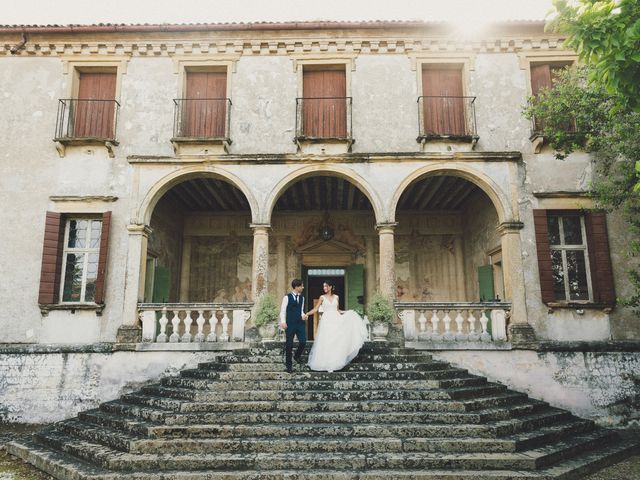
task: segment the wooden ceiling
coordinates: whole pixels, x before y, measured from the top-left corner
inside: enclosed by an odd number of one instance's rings
[[[371,205],[367,197],[355,186],[342,178],[322,176],[304,178],[290,186],[277,201],[275,209],[282,211],[327,210],[371,210]],[[228,182],[209,178],[199,178],[186,181],[176,185],[165,195],[165,200],[178,206],[186,211],[233,212],[250,211],[250,206],[243,193]],[[471,194],[480,190],[477,186],[462,178],[450,176],[433,176],[414,182],[402,195],[398,204],[398,210],[456,210],[462,207]]]
[[[479,191],[479,187],[463,178],[451,176],[431,176],[415,182],[408,187],[402,195],[398,203],[397,210],[457,210],[461,208],[472,193]]]

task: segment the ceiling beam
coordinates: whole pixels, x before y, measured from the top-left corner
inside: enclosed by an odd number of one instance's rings
[[[184,182],[177,185],[177,186],[185,199],[188,198],[192,200],[192,205],[191,210],[201,210],[200,206],[201,201],[194,195],[189,186],[189,182]]]
[[[204,203],[208,209],[217,210],[219,209],[219,205],[212,199],[210,195],[207,195],[206,191],[207,183],[206,179],[195,179],[190,182],[192,184],[194,192],[198,194],[202,198]]]
[[[302,195],[304,199],[304,205],[306,210],[311,210],[311,205],[312,201],[310,191],[310,178],[308,178],[299,183],[301,183],[302,193]]]
[[[470,194],[475,192],[479,190],[479,189],[480,188],[473,184],[471,184],[469,189],[462,194],[459,198],[457,204],[453,207],[457,209],[465,200]],[[493,206],[493,201],[492,204]]]
[[[414,184],[412,189],[409,193],[409,195],[412,195],[410,208],[412,209],[416,207],[425,193],[429,186],[433,184],[434,180],[432,177],[428,177],[419,182]]]
[[[431,200],[437,193],[441,185],[443,184],[447,177],[445,176],[440,176],[434,180],[430,190],[424,197],[420,203],[419,210],[425,209]]]
[[[446,199],[442,204],[441,208],[445,209],[448,207],[454,209],[455,205],[458,203],[457,199],[459,198],[458,196],[463,188],[468,187],[470,190],[473,186],[471,183],[464,179],[458,179],[458,183],[449,193]]]

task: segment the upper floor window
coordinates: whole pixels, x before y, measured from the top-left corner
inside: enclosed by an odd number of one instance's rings
[[[432,64],[422,64],[421,80],[422,86],[422,95],[419,99],[419,112],[421,124],[419,140],[423,139],[448,137],[453,139],[472,140],[476,135],[474,104],[475,97],[464,96],[463,73],[462,64]]]
[[[180,138],[219,139],[228,138],[228,116],[230,101],[227,97],[227,74],[226,67],[216,68],[203,68],[188,69],[185,74],[184,97],[176,100],[176,127],[174,136]]]
[[[346,139],[351,137],[350,113],[351,107],[351,97],[347,97],[347,90],[345,65],[305,65],[303,71],[303,96],[297,99],[298,113],[298,121],[297,136],[301,138]]]
[[[548,89],[552,88],[561,70],[571,65],[571,62],[546,62],[542,63],[536,62],[530,64],[530,68],[531,88],[532,96],[536,97],[543,89]],[[544,123],[539,119],[533,119],[533,126],[534,132],[542,132],[544,128]],[[575,131],[575,123],[572,122],[565,127],[567,131]]]

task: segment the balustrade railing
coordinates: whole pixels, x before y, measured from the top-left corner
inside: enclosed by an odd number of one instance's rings
[[[139,312],[142,323],[142,342],[166,343],[240,342],[245,340],[245,326],[251,315],[252,303],[231,303],[227,304],[215,303],[140,303]]]
[[[506,331],[511,305],[505,302],[478,303],[472,302],[396,302],[395,306],[399,316],[402,321],[405,340],[412,341],[425,341],[437,343],[454,342],[465,344],[481,342],[506,342],[507,338]]]

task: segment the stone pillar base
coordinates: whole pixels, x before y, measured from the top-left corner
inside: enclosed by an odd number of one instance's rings
[[[140,343],[142,340],[142,330],[139,326],[131,325],[123,325],[119,327],[117,332],[116,343],[122,344],[133,343]]]
[[[536,343],[536,339],[535,334],[533,327],[529,324],[525,323],[515,323],[509,325],[508,330],[509,335],[509,339],[511,343],[514,347],[523,346],[530,346]]]

